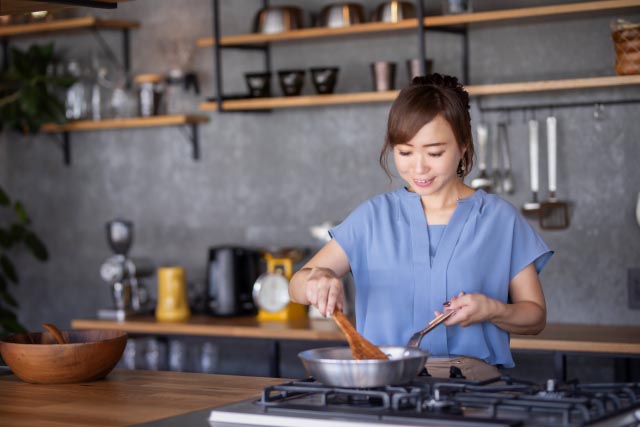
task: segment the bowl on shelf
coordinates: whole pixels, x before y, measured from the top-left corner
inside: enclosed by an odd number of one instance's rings
[[[254,98],[269,97],[271,96],[271,72],[251,72],[249,73],[245,73],[245,80],[247,84],[249,91],[249,95]]]
[[[337,82],[337,78],[339,70],[339,67],[310,67],[311,79],[315,89],[318,94],[330,94],[334,92],[335,86]]]
[[[253,29],[254,33],[272,34],[299,29],[303,27],[303,10],[294,6],[270,6],[259,10],[254,18]]]
[[[292,69],[290,70],[282,70],[278,71],[279,81],[282,91],[285,96],[296,96],[301,94],[304,82],[305,70],[301,69]]]
[[[359,24],[365,22],[364,14],[364,8],[361,4],[355,3],[334,3],[326,6],[321,10],[319,20],[319,27],[337,28],[346,27]]]
[[[65,344],[58,344],[54,337],[50,332],[13,335],[0,340],[0,353],[3,359],[17,377],[28,383],[47,384],[61,384],[94,381],[103,378],[110,373],[122,356],[127,340],[127,334],[121,331],[111,330],[70,330],[61,331]]]
[[[415,7],[413,3],[406,1],[400,1],[394,0],[379,4],[376,8],[372,16],[372,21],[391,23],[396,23],[406,19],[415,18],[416,14]]]

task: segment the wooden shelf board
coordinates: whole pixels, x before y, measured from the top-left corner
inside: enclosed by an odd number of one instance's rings
[[[121,29],[126,29],[137,28],[140,26],[139,22],[133,21],[111,20],[100,19],[93,17],[83,17],[77,18],[53,21],[14,25],[0,26],[0,37],[14,36],[49,32],[64,31],[88,28]]]
[[[168,115],[164,116],[141,117],[118,119],[112,119],[97,121],[75,121],[67,123],[63,125],[51,124],[45,124],[42,128],[42,132],[49,133],[59,133],[64,132],[100,130],[108,129],[165,126],[204,123],[209,121],[209,117],[202,115]]]
[[[323,95],[295,96],[287,97],[259,98],[237,99],[223,101],[224,108],[229,111],[238,110],[265,109],[280,108],[303,107],[360,103],[383,102],[389,102],[394,100],[399,91],[387,91],[385,92],[374,92],[354,93]],[[206,102],[200,104],[200,110],[217,110],[217,102]]]
[[[396,97],[399,91],[388,91],[386,92],[370,92],[324,95],[317,95],[285,97],[237,99],[223,101],[224,108],[228,111],[269,109],[334,105],[381,102],[392,102]],[[640,75],[630,75],[628,76],[612,76],[558,80],[552,80],[529,82],[489,84],[485,85],[471,85],[465,87],[471,96],[503,95],[508,94],[580,89],[634,85],[640,85]],[[217,111],[217,102],[206,102],[199,105],[202,111]]]
[[[640,85],[640,75],[629,75],[627,76],[613,76],[582,78],[575,79],[553,80],[513,83],[505,83],[481,85],[471,85],[465,87],[471,96],[494,95],[551,91],[583,89],[609,87],[633,85]]]
[[[640,0],[607,0],[603,1],[597,1],[501,10],[437,16],[429,16],[424,18],[424,26],[427,28],[444,27],[487,22],[522,19],[565,14],[603,12],[636,7],[640,7]],[[270,42],[298,40],[346,35],[407,30],[417,28],[418,24],[417,19],[409,19],[396,23],[390,23],[370,22],[342,28],[305,28],[298,30],[272,34],[261,34],[257,33],[233,35],[221,37],[221,45],[230,46],[244,44],[258,44]],[[214,44],[212,37],[198,39],[197,43],[198,47],[208,47]]]
[[[333,321],[301,319],[289,322],[259,322],[256,317],[242,317],[220,318],[203,315],[194,315],[185,322],[159,322],[152,316],[135,316],[123,322],[87,319],[76,319],[71,322],[72,329],[118,329],[134,334],[216,336],[246,338],[345,341],[344,337]],[[510,345],[512,350],[530,350],[597,353],[640,354],[640,326],[628,326],[568,324],[548,324],[544,331],[537,336],[511,335]]]

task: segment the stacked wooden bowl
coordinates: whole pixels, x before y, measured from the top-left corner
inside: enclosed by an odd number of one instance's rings
[[[95,330],[81,331],[71,330],[61,332],[65,343],[60,345],[50,332],[22,334],[7,337],[0,341],[0,353],[5,362],[17,377],[26,382],[44,384],[60,384],[92,381],[104,378],[116,365],[122,356],[127,340],[127,334],[121,331],[107,330]]]

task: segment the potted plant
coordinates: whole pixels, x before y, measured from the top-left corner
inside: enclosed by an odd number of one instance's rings
[[[19,281],[19,277],[15,267],[9,256],[11,252],[17,250],[21,247],[25,247],[35,258],[41,261],[46,261],[48,257],[47,249],[40,239],[30,228],[31,222],[20,200],[12,200],[0,185],[0,337],[14,333],[26,332],[25,328],[18,322],[15,312],[19,305],[10,292],[10,284],[17,285]]]
[[[74,79],[67,75],[58,75],[53,71],[55,62],[53,42],[45,45],[33,44],[25,52],[15,48],[11,48],[11,63],[8,69],[0,74],[0,129],[11,128],[24,133],[38,133],[42,124],[51,122],[61,124],[66,121],[64,105],[57,93],[68,88],[74,83]]]
[[[24,51],[15,48],[11,50],[11,63],[7,70],[0,74],[0,129],[13,129],[25,133],[37,133],[42,125],[47,122],[64,123],[65,119],[64,106],[56,92],[69,88],[75,80],[65,75],[59,76],[52,72],[55,61],[53,43],[45,45],[33,45]],[[19,276],[9,254],[25,247],[37,260],[47,261],[48,255],[46,247],[30,227],[31,222],[20,200],[12,200],[2,186],[0,186],[0,337],[13,333],[26,332],[25,328],[19,323],[15,311],[18,307],[18,303],[11,292],[10,286],[19,284]]]

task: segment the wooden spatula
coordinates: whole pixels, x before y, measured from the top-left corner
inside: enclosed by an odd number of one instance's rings
[[[358,360],[373,359],[388,359],[388,356],[384,353],[376,346],[359,334],[350,322],[341,311],[337,310],[333,314],[334,319],[341,330],[346,337],[352,352],[354,359]]]

